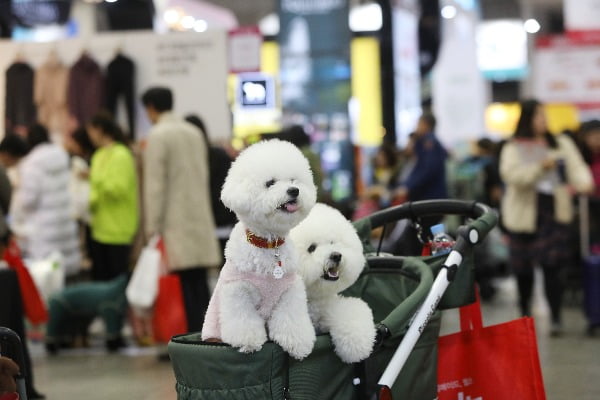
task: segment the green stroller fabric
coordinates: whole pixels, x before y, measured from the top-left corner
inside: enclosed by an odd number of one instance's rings
[[[393,334],[364,364],[344,364],[334,353],[329,335],[319,335],[313,351],[306,359],[299,361],[292,359],[277,345],[271,342],[265,344],[260,351],[250,354],[243,354],[226,345],[201,342],[198,333],[175,337],[169,344],[168,348],[177,381],[176,388],[179,400],[215,400],[219,399],[250,400],[284,399],[284,388],[289,388],[289,398],[296,400],[342,400],[363,399],[364,392],[373,393],[378,379],[399,343],[410,319],[429,291],[433,280],[430,268],[418,258],[391,258],[377,262],[377,268],[367,267],[356,283],[346,294],[363,298],[373,310],[376,322],[384,321]],[[439,313],[436,313],[417,344],[393,389],[395,393],[411,393],[409,398],[432,399],[436,397],[437,341],[439,330]],[[355,385],[357,376],[362,385]]]

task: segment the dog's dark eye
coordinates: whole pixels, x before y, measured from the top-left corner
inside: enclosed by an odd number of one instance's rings
[[[307,251],[310,253],[314,252],[316,249],[317,245],[313,243],[314,244],[312,244],[308,247]]]
[[[274,180],[276,179],[272,179],[268,181],[265,184],[266,187],[268,188],[274,185],[276,181]]]

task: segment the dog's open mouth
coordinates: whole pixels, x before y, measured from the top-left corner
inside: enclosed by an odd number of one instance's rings
[[[340,273],[340,269],[339,265],[333,265],[335,266],[331,266],[324,270],[323,276],[323,279],[330,281],[336,281],[339,279]]]
[[[292,199],[280,205],[277,209],[288,213],[293,213],[299,210],[299,206],[296,199]]]

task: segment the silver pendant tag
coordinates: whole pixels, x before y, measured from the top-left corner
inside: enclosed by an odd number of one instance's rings
[[[284,275],[284,271],[282,267],[278,265],[273,269],[273,272],[272,272],[275,279],[281,279]]]

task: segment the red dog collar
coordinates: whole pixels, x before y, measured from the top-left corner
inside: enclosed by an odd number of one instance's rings
[[[285,243],[285,238],[277,238],[276,240],[270,241],[264,238],[257,236],[246,228],[246,238],[249,243],[257,247],[271,249],[279,247]]]

